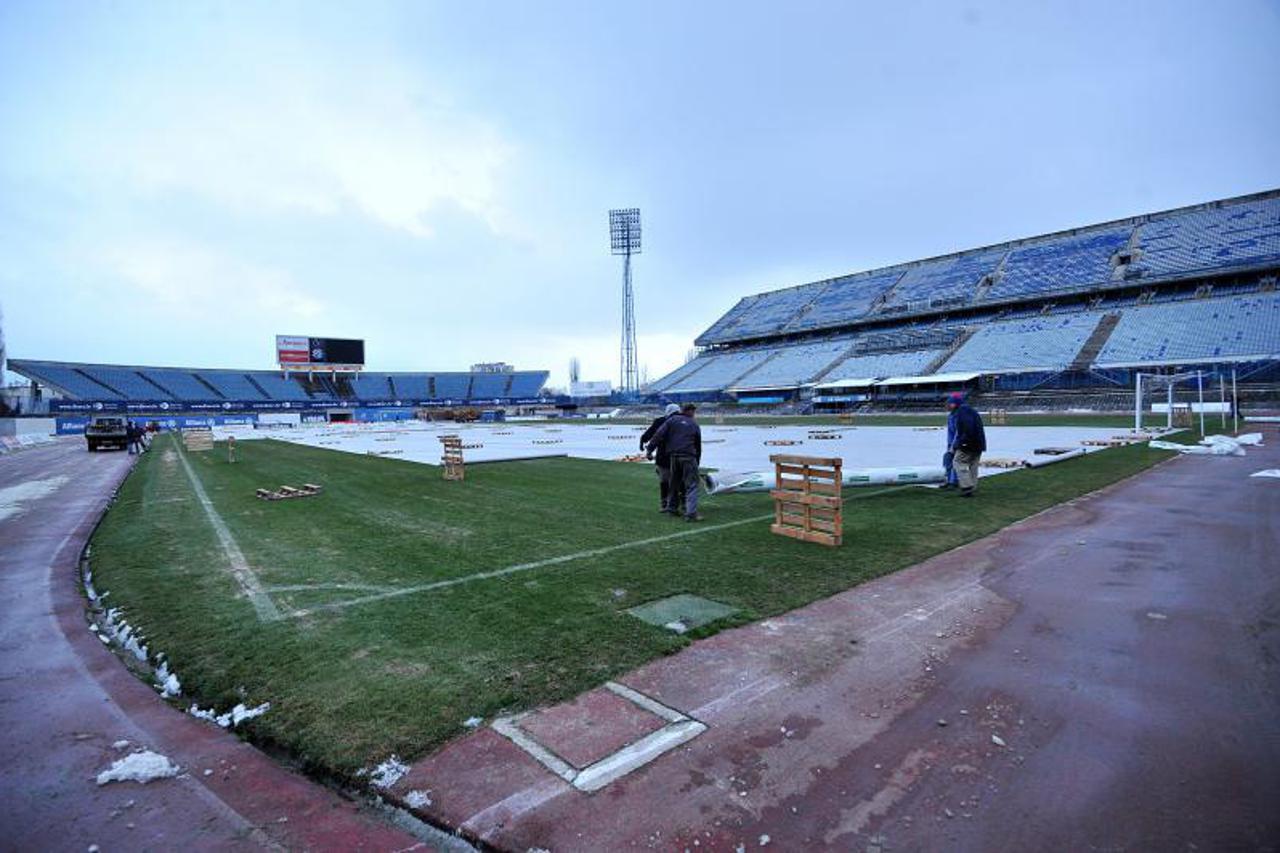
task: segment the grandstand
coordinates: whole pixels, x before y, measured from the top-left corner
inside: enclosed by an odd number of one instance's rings
[[[649,400],[690,399],[805,403],[841,384],[870,390],[856,399],[862,405],[874,404],[878,387],[922,386],[969,376],[974,391],[991,394],[1039,389],[1129,388],[1133,370],[1234,368],[1241,379],[1264,385],[1280,382],[1280,189],[1000,244],[761,293],[743,298],[696,339],[699,352],[692,360],[646,388]]]
[[[314,374],[261,370],[200,369],[114,365],[11,359],[7,368],[31,380],[47,411],[129,410],[190,411],[213,410],[234,411],[361,406],[410,406],[446,403],[512,403],[536,401],[549,375],[547,371],[398,373]]]

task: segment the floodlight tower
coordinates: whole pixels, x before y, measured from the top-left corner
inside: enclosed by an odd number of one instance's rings
[[[609,210],[611,254],[623,256],[623,322],[622,326],[620,390],[627,394],[639,391],[639,383],[633,293],[631,271],[631,256],[641,252],[641,236],[640,213],[638,208]]]

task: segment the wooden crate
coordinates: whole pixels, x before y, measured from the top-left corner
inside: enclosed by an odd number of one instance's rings
[[[184,430],[182,434],[184,445],[187,451],[198,452],[211,451],[214,446],[213,438],[211,430],[207,429],[191,429],[189,430]]]
[[[443,479],[453,481],[461,481],[465,479],[465,468],[463,458],[463,446],[461,438],[456,435],[443,435],[438,438],[444,447],[441,459],[443,466]]]
[[[775,520],[770,530],[775,534],[834,547],[842,545],[842,459],[777,454],[770,456],[770,461],[775,464],[776,487],[771,493],[775,503]]]

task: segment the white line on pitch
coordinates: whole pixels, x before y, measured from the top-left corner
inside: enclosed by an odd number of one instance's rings
[[[705,525],[664,535],[603,547],[455,578],[378,593],[293,611],[290,616],[301,617],[318,611],[333,610],[456,586],[476,581],[492,579],[523,572],[665,542],[773,519],[774,513],[712,525]],[[857,495],[846,500],[862,499],[909,487],[904,485],[891,487]]]
[[[264,587],[263,591],[269,594],[284,592],[331,590],[335,589],[340,590],[373,591],[378,592],[393,591],[398,588],[378,585],[345,583],[318,583],[314,584],[305,584],[283,585]]]
[[[774,514],[764,515],[713,525],[708,525],[664,535],[570,554],[460,577],[316,606],[307,610],[298,611],[297,615],[306,615],[310,612],[339,609],[423,592],[446,588],[475,581],[491,579],[587,558],[601,556],[623,550],[641,547],[765,520],[772,519]]]
[[[179,449],[177,455],[189,479],[197,497],[214,529],[228,560],[230,572],[254,607],[261,621],[274,621],[282,619],[282,615],[270,597],[263,589],[258,579],[224,521],[217,512],[197,476],[191,467],[184,451]]]
[[[623,550],[636,548],[771,519],[775,516],[771,514],[753,517],[715,525],[708,525],[664,535],[584,551],[460,577],[316,606],[307,610],[298,611],[298,615],[305,615],[309,612],[336,609],[455,586],[475,581],[491,579],[592,557],[601,556]]]

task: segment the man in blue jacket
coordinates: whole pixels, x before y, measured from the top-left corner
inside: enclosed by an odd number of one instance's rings
[[[671,462],[671,486],[668,499],[668,513],[677,514],[678,493],[683,493],[685,508],[685,520],[691,522],[700,521],[702,517],[697,512],[699,493],[698,469],[702,450],[700,428],[695,420],[695,406],[691,403],[685,403],[679,414],[673,414],[662,424],[647,445],[645,450],[655,452],[662,448],[669,454]]]
[[[950,404],[950,396],[947,400],[948,414],[946,429],[946,450],[943,457],[943,465],[945,473],[945,482],[941,488],[945,490],[958,488],[958,479],[954,465],[954,453],[952,449],[956,435],[955,410]]]
[[[972,497],[977,484],[980,458],[986,447],[985,434],[982,420],[978,412],[964,402],[963,394],[953,393],[948,399],[949,420],[954,419],[955,427],[955,436],[949,448],[953,455],[953,464],[958,480],[961,497]]]

